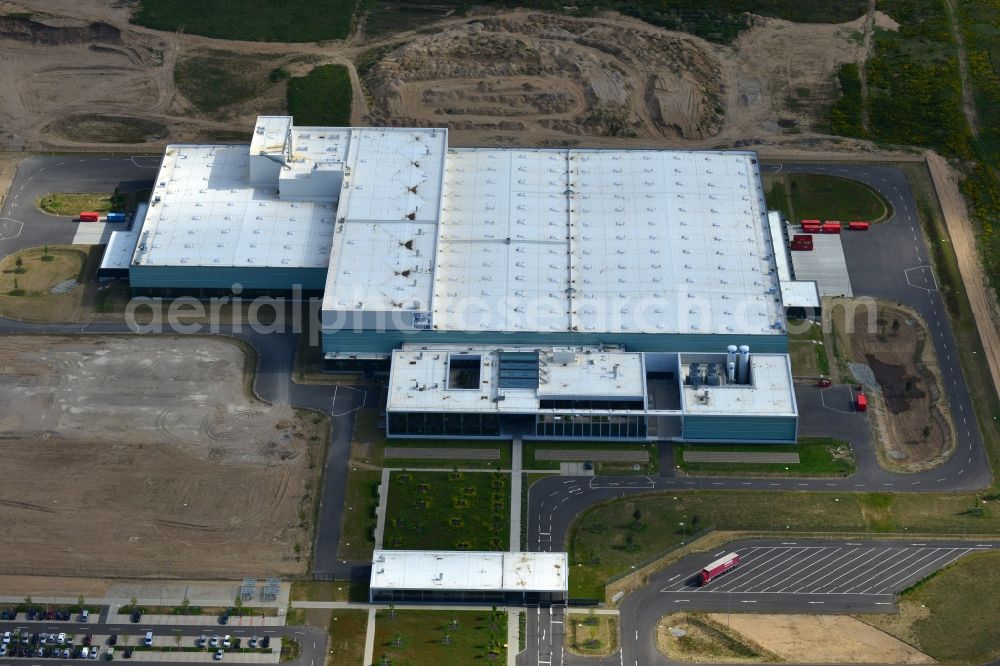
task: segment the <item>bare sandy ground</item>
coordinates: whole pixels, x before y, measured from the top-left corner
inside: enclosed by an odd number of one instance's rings
[[[997,327],[1000,320],[1000,310],[995,293],[988,286],[976,246],[975,236],[964,199],[959,191],[955,172],[949,168],[945,159],[933,152],[927,152],[927,162],[938,197],[966,291],[975,319],[995,388],[1000,395],[1000,332]]]
[[[711,614],[712,619],[749,637],[764,648],[792,663],[836,664],[922,664],[935,663],[933,659],[893,637],[851,617],[830,615],[726,614]]]
[[[45,573],[69,576],[133,576],[237,578],[247,574],[296,574],[305,570],[292,548],[298,542],[307,554],[310,535],[299,525],[307,484],[315,484],[316,470],[310,467],[309,441],[314,424],[303,422],[292,409],[260,403],[245,396],[244,349],[229,340],[188,337],[86,337],[10,336],[0,346],[0,457],[5,461],[0,496],[6,527],[0,535],[0,573]]]

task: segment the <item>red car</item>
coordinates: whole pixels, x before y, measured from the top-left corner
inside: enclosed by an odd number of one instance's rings
[[[822,378],[817,382],[816,386],[821,387],[829,387],[832,385],[832,381],[830,379],[826,378]]]

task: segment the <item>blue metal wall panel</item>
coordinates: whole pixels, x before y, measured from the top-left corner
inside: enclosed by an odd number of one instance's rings
[[[170,288],[185,289],[213,289],[228,290],[238,283],[246,290],[291,290],[295,284],[305,291],[315,291],[324,289],[328,268],[256,267],[250,268],[203,266],[182,267],[178,266],[131,266],[129,270],[130,287],[141,289],[166,289]]]
[[[629,351],[686,352],[724,352],[728,344],[748,344],[754,352],[787,353],[787,339],[785,335],[647,334],[628,333],[618,334],[552,333],[522,333],[442,331],[389,331],[385,332],[342,330],[322,332],[323,348],[325,353],[388,353],[406,343],[414,344],[441,343],[465,345],[471,344],[502,345],[520,344],[546,346],[615,344],[624,345]]]
[[[696,416],[686,415],[683,419],[683,441],[728,442],[755,442],[796,443],[796,417],[746,416]]]

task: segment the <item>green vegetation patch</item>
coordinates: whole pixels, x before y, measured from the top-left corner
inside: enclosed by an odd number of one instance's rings
[[[830,376],[830,362],[824,343],[821,324],[797,318],[789,318],[789,353],[791,360],[793,375],[797,377],[809,377]]]
[[[686,473],[701,476],[749,476],[846,477],[856,472],[856,461],[849,443],[838,439],[821,437],[801,438],[798,445],[785,446],[767,445],[676,445],[674,449],[675,465]],[[786,464],[688,462],[684,460],[684,451],[779,453],[798,453],[801,462]]]
[[[113,210],[116,203],[111,194],[97,193],[52,193],[39,198],[35,205],[42,211],[53,215],[77,217],[81,211],[90,211],[104,213]]]
[[[365,640],[368,618],[368,610],[361,610],[334,609],[331,614],[328,629],[330,640],[326,663],[330,666],[339,666],[343,664],[355,664],[362,663],[364,656]]]
[[[831,133],[846,136],[863,137],[867,134],[862,123],[863,106],[862,87],[858,63],[845,63],[838,69],[838,79],[841,91],[841,98],[833,104],[830,113]]]
[[[293,78],[288,81],[287,102],[289,113],[295,118],[296,126],[324,126],[341,127],[350,125],[352,104],[352,86],[347,68],[342,65],[325,65],[312,69],[307,76]]]
[[[917,647],[935,659],[946,664],[978,664],[992,661],[1000,651],[1000,633],[997,629],[997,619],[1000,615],[1000,552],[983,552],[966,555],[902,593],[903,613],[898,617],[861,616],[863,620],[907,642],[916,643]],[[907,613],[907,606],[911,603],[927,609],[923,612]]]
[[[509,474],[497,472],[412,472],[406,471],[391,473],[384,539],[385,547],[391,549],[500,550],[507,550],[510,519],[510,485]]]
[[[834,176],[803,174],[784,174],[789,200],[788,204],[792,216],[789,220],[796,223],[802,219],[836,220],[845,222],[854,220],[879,221],[891,215],[891,207],[880,195],[866,185],[859,182]]]
[[[440,458],[401,458],[383,457],[383,467],[452,469],[456,467],[470,469],[498,469],[509,470],[511,466],[511,443],[507,441],[481,440],[450,440],[446,441],[407,439],[386,439],[382,450],[384,456],[384,447],[399,448],[421,448],[440,449],[442,454]],[[479,459],[455,457],[458,453],[454,450],[463,448],[478,449],[491,449],[499,452],[499,459]]]
[[[257,41],[308,42],[345,38],[349,34],[358,0],[212,0],[208,2],[192,2],[188,0],[142,0],[138,11],[132,19],[135,23],[160,30],[178,31],[224,39]]]
[[[901,25],[898,31],[876,29],[873,56],[867,63],[869,130],[876,140],[898,144],[931,146],[951,155],[969,155],[967,126],[962,110],[962,98],[957,56],[944,6],[945,0],[877,0],[876,7],[888,14]]]
[[[895,494],[733,491],[675,491],[643,494],[611,500],[594,506],[579,515],[570,528],[567,540],[571,566],[570,593],[572,597],[603,598],[607,580],[655,558],[680,543],[690,540],[691,532],[707,528],[782,533],[866,533],[877,535],[889,530],[899,533],[958,534],[991,534],[1000,531],[1000,509],[993,501],[983,504],[977,496],[949,494]]]
[[[340,542],[338,549],[338,557],[348,560],[359,560],[370,559],[374,544],[374,534],[377,522],[376,513],[378,505],[378,489],[381,479],[380,470],[352,468],[348,475],[342,519]]]
[[[174,80],[179,91],[202,113],[214,114],[222,108],[254,99],[275,83],[270,80],[268,72],[273,60],[264,56],[246,55],[228,51],[203,49],[195,51],[189,56],[179,60],[174,70]]]
[[[375,638],[375,663],[445,666],[466,666],[472,663],[505,663],[506,657],[507,615],[505,611],[454,611],[394,610],[379,611],[376,615]]]

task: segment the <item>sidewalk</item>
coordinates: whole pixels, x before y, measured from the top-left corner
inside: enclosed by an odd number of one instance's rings
[[[511,496],[511,507],[509,541],[509,552],[521,552],[522,484],[523,478],[522,469],[523,443],[520,436],[514,436],[512,444]]]

